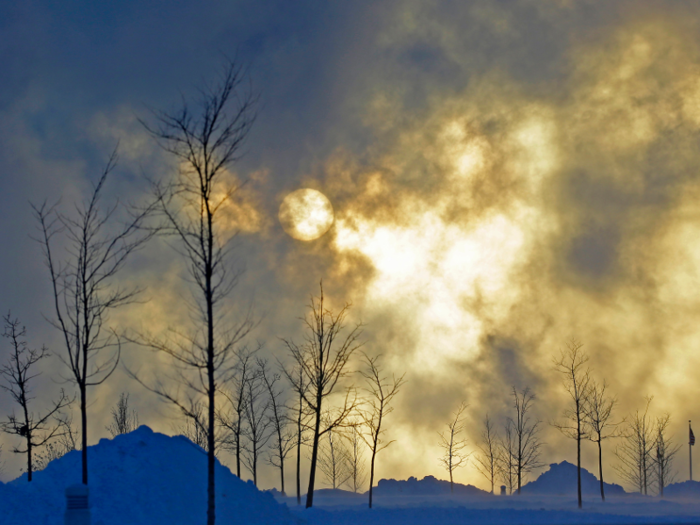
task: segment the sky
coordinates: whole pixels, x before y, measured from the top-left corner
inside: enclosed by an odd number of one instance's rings
[[[467,401],[466,437],[474,451],[486,413],[500,426],[510,411],[512,388],[530,388],[537,396],[535,414],[543,423],[543,463],[575,460],[575,444],[553,428],[566,406],[566,394],[552,361],[573,337],[584,343],[593,375],[618,397],[617,419],[642,408],[652,395],[651,415],[671,414],[676,442],[685,444],[686,422],[697,415],[698,286],[700,282],[698,142],[700,127],[700,5],[689,1],[511,1],[251,2],[40,2],[2,3],[0,51],[0,310],[19,317],[27,327],[30,345],[62,353],[61,341],[51,324],[51,288],[29,203],[56,202],[68,213],[86,196],[118,143],[118,165],[107,184],[105,202],[142,202],[148,195],[147,178],[168,179],[178,168],[138,122],[152,118],[152,110],[171,111],[218,75],[225,55],[248,66],[250,85],[260,98],[257,119],[230,176],[246,184],[232,213],[232,229],[239,231],[230,265],[244,271],[231,298],[232,317],[252,304],[259,323],[249,342],[262,344],[261,356],[288,362],[282,337],[302,340],[305,309],[321,282],[332,309],[351,303],[349,323],[363,322],[364,352],[381,356],[388,373],[405,374],[406,383],[387,422],[387,438],[396,441],[379,456],[378,477],[446,476],[439,463],[438,433],[462,401]],[[189,288],[184,262],[164,239],[156,239],[131,259],[121,275],[123,282],[143,287],[142,301],[114,313],[108,323],[117,330],[161,332],[188,319]],[[176,411],[139,386],[121,368],[104,384],[91,391],[89,443],[108,435],[109,412],[121,392],[128,392],[142,423],[171,434],[179,423]],[[300,188],[320,191],[333,209],[333,223],[323,236],[305,241],[289,236],[278,217],[283,198]],[[133,346],[124,348],[122,363],[156,377],[167,377],[169,361]],[[66,371],[54,355],[37,384],[37,405],[58,391]],[[10,452],[15,438],[3,435],[4,480],[16,477],[22,462]],[[471,463],[455,473],[456,481],[487,486]],[[614,443],[607,444],[606,480],[616,481]],[[584,466],[595,471],[595,445],[584,445]],[[276,472],[266,466],[260,476],[263,489],[276,484]],[[680,480],[688,476],[685,446],[676,461]],[[0,392],[0,414],[12,411],[10,399]],[[0,345],[0,360],[7,360],[9,346]]]

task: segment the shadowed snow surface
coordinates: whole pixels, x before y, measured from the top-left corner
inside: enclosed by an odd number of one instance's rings
[[[198,446],[181,436],[172,437],[154,432],[146,426],[142,426],[133,432],[110,439],[102,439],[97,445],[88,447],[90,502],[93,525],[199,524],[206,522],[206,453]],[[81,482],[81,456],[79,451],[74,451],[48,464],[46,469],[35,474],[32,483],[26,482],[26,474],[5,485],[0,484],[0,522],[4,525],[64,525],[65,487]],[[296,522],[285,506],[277,503],[272,495],[257,490],[252,483],[240,480],[225,467],[216,462],[217,523],[276,524],[291,524]]]
[[[439,480],[433,476],[426,476],[421,481],[412,476],[407,480],[381,479],[372,493],[377,496],[386,495],[427,495],[450,494],[450,482],[446,480]],[[453,493],[456,495],[491,496],[491,494],[471,485],[465,485],[454,482]]]
[[[550,465],[550,469],[542,474],[534,481],[526,484],[522,486],[521,492],[527,494],[572,495],[577,495],[577,466],[566,461],[563,461],[558,464],[554,463]],[[600,496],[600,484],[598,479],[592,474],[585,469],[581,467],[581,476],[582,494],[589,496]],[[624,488],[619,485],[615,484],[604,483],[605,496],[621,495],[625,494]]]

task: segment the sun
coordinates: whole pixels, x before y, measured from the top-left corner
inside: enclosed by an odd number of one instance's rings
[[[331,204],[327,197],[317,190],[309,189],[299,189],[287,195],[283,200],[279,209],[279,220],[285,232],[293,238],[304,241],[309,241],[319,238],[329,230],[334,221],[334,212]]]

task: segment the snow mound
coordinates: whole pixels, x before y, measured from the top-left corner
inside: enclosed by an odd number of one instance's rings
[[[421,481],[412,476],[407,480],[381,479],[378,483],[377,487],[373,489],[373,494],[377,496],[404,495],[409,495],[413,496],[422,495],[439,495],[450,494],[450,482],[445,480],[439,480],[432,476],[426,476]],[[491,496],[491,494],[471,485],[465,485],[454,482],[454,495],[469,496]]]
[[[182,436],[172,437],[154,432],[145,425],[130,433],[118,436],[111,440],[103,439],[95,446],[88,447],[90,502],[93,525],[193,524],[206,522],[206,474],[207,456],[203,449]],[[81,452],[75,450],[52,462],[42,471],[35,473],[33,481],[28,483],[24,474],[6,485],[0,484],[0,516],[4,525],[27,524],[63,525],[65,506],[65,487],[81,482]],[[297,523],[286,507],[277,503],[272,495],[261,492],[250,482],[242,481],[217,461],[216,468],[216,514],[218,523],[283,524]]]
[[[522,493],[529,494],[572,495],[577,495],[577,466],[566,461],[564,461],[558,464],[554,463],[550,465],[550,469],[539,476],[535,481],[526,484],[521,488]],[[600,482],[596,477],[585,469],[581,467],[581,483],[582,493],[586,495],[600,495]],[[624,490],[620,485],[614,484],[604,483],[605,496],[617,496],[626,494]]]
[[[679,498],[700,498],[700,482],[696,481],[684,481],[686,482],[675,483],[667,486],[664,490],[664,497]]]
[[[358,493],[341,489],[323,488],[325,489],[320,489],[314,490],[314,501],[316,501],[320,498],[359,498],[366,499],[364,493]]]

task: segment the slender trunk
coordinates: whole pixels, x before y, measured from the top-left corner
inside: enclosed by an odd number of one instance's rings
[[[237,425],[236,444],[236,469],[237,477],[241,478],[241,458],[240,460],[241,455],[240,440],[241,436],[240,421]],[[239,422],[240,420],[240,411],[239,413]]]
[[[86,386],[83,380],[80,385],[81,405],[80,403],[81,415],[82,434],[81,438],[82,448],[81,452],[82,456],[82,483],[87,486],[88,482],[88,470],[87,447],[87,428],[86,405]]]
[[[579,405],[577,400],[577,486],[578,504],[578,508],[581,509],[582,507],[582,501],[581,478],[581,433],[580,410]]]
[[[30,423],[28,409],[28,404],[23,383],[21,386],[21,402],[24,413],[25,426],[27,430],[26,434],[27,448],[27,464],[28,482],[32,481],[33,474],[32,463],[32,430],[30,427]],[[19,359],[17,359],[18,368],[19,366]]]
[[[296,470],[296,483],[297,505],[301,505],[301,488],[300,475],[301,453],[302,429],[302,409],[303,397],[300,393],[299,400],[299,410],[297,422],[297,430],[298,434],[297,439],[297,447]],[[300,371],[300,386],[303,379],[303,372]]]
[[[280,455],[280,465],[281,485],[281,493],[283,497],[286,496],[284,480],[284,460]]]
[[[372,452],[371,460],[370,475],[369,498],[369,508],[372,508],[373,498],[373,485],[375,465],[375,461],[377,444],[375,439],[374,447],[373,445]]]
[[[257,449],[257,444],[255,441],[253,444],[253,459],[252,463],[253,469],[253,478],[254,484],[257,488],[257,452],[256,447]]]
[[[382,419],[383,413],[383,399],[380,407],[377,427],[375,432],[372,450],[371,465],[370,479],[369,498],[369,508],[372,508],[372,493],[374,474],[375,464],[375,460],[379,437],[381,430]]]
[[[299,436],[297,446],[296,469],[296,487],[297,501],[297,505],[301,505],[301,495],[300,490],[301,492],[300,472],[301,454],[301,431],[299,426]]]
[[[28,464],[27,466],[28,478],[28,482],[31,482],[33,473],[32,464],[32,447],[31,434],[28,430],[27,443],[27,460]]]
[[[516,468],[517,466],[517,494],[521,494],[521,482],[522,460],[522,434],[520,430],[518,430],[518,454],[517,463]],[[521,423],[520,418],[522,417],[518,413],[518,426],[520,429]]]
[[[311,508],[313,505],[313,493],[314,487],[316,466],[318,453],[321,412],[320,396],[317,396],[317,403],[316,407],[314,437],[312,448],[312,454],[309,477],[309,481],[306,504],[306,508]]]
[[[207,328],[208,332],[207,359],[208,389],[209,404],[208,416],[209,424],[207,440],[208,444],[208,478],[207,497],[208,501],[207,508],[207,525],[215,525],[215,444],[214,440],[215,432],[215,396],[216,392],[214,362],[214,323],[212,278],[213,272],[212,257],[214,245],[211,214],[207,208],[207,258],[205,272],[205,296],[207,312]]]
[[[578,505],[578,509],[582,508],[582,502],[581,479],[581,440],[580,435],[577,439],[577,485]]]
[[[454,432],[454,425],[451,430],[451,435],[449,453],[449,463],[450,485],[450,490],[453,494],[453,454]]]
[[[602,463],[602,448],[601,437],[599,434],[597,445],[598,443],[599,461],[599,472],[600,488],[602,501],[605,501],[604,486],[603,476]]]

